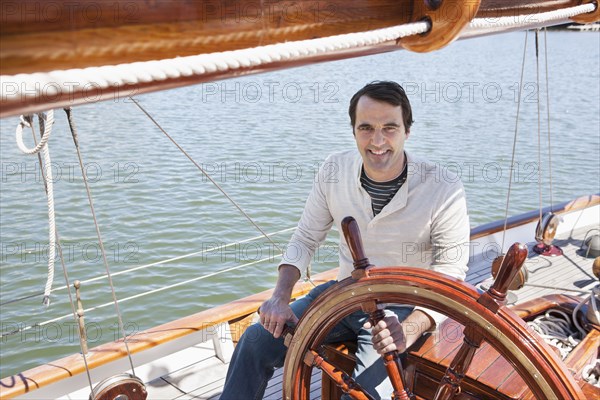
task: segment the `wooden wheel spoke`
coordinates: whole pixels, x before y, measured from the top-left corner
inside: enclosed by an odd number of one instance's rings
[[[460,393],[460,385],[472,361],[476,351],[481,345],[483,339],[483,335],[479,334],[473,328],[465,327],[464,332],[464,339],[460,349],[449,365],[443,378],[442,379],[433,400],[448,400],[453,398],[455,394]]]
[[[359,400],[374,400],[376,399],[372,396],[364,389],[351,377],[343,371],[327,361],[318,353],[312,349],[307,351],[304,358],[304,363],[311,367],[317,367],[329,376],[343,391],[354,399]]]
[[[503,260],[493,284],[477,301],[496,314],[500,307],[504,306],[506,302],[506,297],[509,286],[522,267],[528,255],[528,251],[526,246],[515,242],[509,249]]]
[[[407,390],[404,377],[403,368],[397,351],[392,351],[383,355],[383,360],[386,370],[394,391],[392,397],[393,400],[410,400],[411,396]],[[370,315],[369,316],[372,325],[374,326],[385,317],[384,304],[383,304],[377,300],[362,303],[362,310]]]

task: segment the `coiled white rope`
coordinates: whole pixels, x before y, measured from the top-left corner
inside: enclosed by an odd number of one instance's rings
[[[596,4],[592,3],[567,8],[535,14],[529,13],[517,16],[507,16],[495,18],[476,18],[471,21],[468,26],[469,29],[482,30],[501,27],[510,28],[514,28],[545,25],[550,22],[569,19],[574,16],[587,13],[592,12],[596,9]]]
[[[581,340],[579,339],[580,333],[575,329],[573,329],[570,323],[570,317],[565,313],[559,310],[554,309],[548,311],[544,314],[536,318],[532,321],[526,323],[534,329],[546,342],[559,350],[561,358],[564,360],[568,355],[577,345]]]
[[[591,363],[585,366],[582,371],[582,378],[587,382],[591,384],[596,387],[600,387],[600,357]]]
[[[49,246],[48,269],[48,274],[44,292],[43,303],[47,308],[50,303],[50,294],[53,282],[54,276],[55,242],[56,236],[53,191],[53,180],[50,155],[49,151],[48,142],[54,121],[53,110],[49,110],[47,114],[43,113],[38,114],[38,118],[43,121],[44,131],[41,141],[33,149],[27,148],[23,141],[23,127],[32,128],[33,116],[21,116],[21,120],[16,130],[16,139],[18,148],[24,153],[30,155],[39,153],[41,151],[44,162],[43,166],[45,183],[47,188],[47,199],[49,227]]]

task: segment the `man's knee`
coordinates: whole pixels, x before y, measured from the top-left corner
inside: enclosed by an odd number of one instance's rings
[[[271,338],[273,338],[271,334],[259,323],[256,323],[251,325],[247,328],[243,334],[240,339],[240,343],[242,343],[245,345],[252,345],[253,343],[257,343],[267,341]]]

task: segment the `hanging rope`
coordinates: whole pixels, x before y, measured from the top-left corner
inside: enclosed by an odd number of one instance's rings
[[[544,26],[544,53],[545,67],[546,89],[547,126],[548,152],[549,185],[550,193],[550,212],[553,212],[553,186],[552,175],[551,138],[550,119],[549,82],[548,63],[547,40],[547,30]]]
[[[48,142],[54,121],[53,110],[49,110],[47,114],[43,113],[37,114],[40,121],[40,126],[44,126],[44,130],[43,135],[40,141],[33,149],[27,148],[23,141],[23,129],[27,127],[33,130],[32,126],[33,116],[21,116],[21,120],[16,130],[16,139],[18,148],[24,153],[30,155],[41,152],[43,157],[44,182],[46,187],[47,195],[48,216],[49,226],[49,239],[48,272],[44,291],[43,303],[47,308],[50,304],[50,295],[54,277],[55,243],[56,234],[55,227],[55,220],[53,190],[53,180],[50,155],[49,151]]]
[[[513,143],[511,161],[509,172],[509,178],[505,210],[505,214],[502,238],[502,244],[500,249],[500,253],[503,254],[507,227],[509,207],[512,184],[512,179],[515,162],[516,147],[517,141],[519,119],[521,102],[521,96],[523,85],[525,63],[527,46],[528,32],[525,30],[525,41],[523,51],[520,80],[518,92],[518,97]]]
[[[78,323],[79,317],[76,310],[71,291],[70,282],[65,262],[58,230],[55,226],[55,234],[56,246],[58,250],[66,286],[67,290],[73,318],[77,324]],[[84,338],[79,334],[79,343],[89,385],[91,391],[93,391],[93,385],[87,361],[86,351],[84,351]],[[38,151],[38,158],[40,165],[40,169],[43,179],[46,196],[48,194],[48,187],[41,157]],[[44,138],[45,127],[46,125],[44,119],[39,119],[40,132],[42,139]],[[37,147],[37,142],[33,128],[32,129],[32,134],[34,142]],[[52,292],[58,289],[53,289]]]
[[[122,316],[120,311],[115,289],[113,283],[100,230],[97,220],[92,197],[79,145],[77,132],[71,110],[71,108],[65,108],[69,124],[76,150],[84,184],[85,186],[91,212],[98,239],[100,250],[111,290],[112,295],[119,326],[127,353],[132,373],[135,375],[134,367],[127,341],[127,337],[122,320]]]
[[[536,98],[537,112],[537,134],[538,150],[537,154],[538,162],[538,186],[539,208],[539,220],[540,226],[542,223],[543,206],[542,191],[542,172],[541,149],[541,120],[540,97],[541,92],[540,89],[539,62],[539,42],[538,37],[539,29],[536,29],[535,34],[535,47],[536,69],[536,85],[538,94]]]

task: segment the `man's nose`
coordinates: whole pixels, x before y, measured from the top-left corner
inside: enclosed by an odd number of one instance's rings
[[[378,146],[383,145],[385,142],[385,137],[383,133],[383,128],[374,128],[374,132],[372,136],[371,141],[373,145]]]

